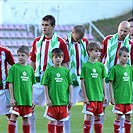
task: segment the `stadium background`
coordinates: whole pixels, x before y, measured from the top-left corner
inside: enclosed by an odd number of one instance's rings
[[[86,37],[90,40],[96,39],[98,40],[102,40],[102,37],[108,34],[113,33],[117,30],[118,23],[122,20],[132,16],[133,11],[132,6],[133,5],[132,0],[81,0],[66,0],[68,1],[60,0],[4,0],[0,0],[0,43],[10,48],[16,61],[16,49],[22,44],[28,45],[30,49],[33,39],[37,36],[41,34],[41,21],[42,17],[48,14],[52,14],[56,19],[56,25],[55,29],[58,33],[62,37],[66,35],[72,29],[75,24],[81,24],[85,25],[86,31]],[[78,105],[73,108],[71,114],[72,124],[71,128],[72,133],[82,133],[83,114],[81,113],[82,105]],[[47,120],[43,118],[43,113],[45,108],[36,107],[36,111],[37,115],[37,132],[39,133],[47,131]],[[113,126],[112,124],[114,117],[113,113],[111,111],[113,106],[108,106],[107,110],[105,122],[104,129],[103,133],[113,133]],[[7,121],[5,116],[0,116],[0,133],[7,133]],[[95,33],[91,28],[95,28],[90,24],[92,23],[100,31],[101,35]],[[19,128],[21,133],[21,124],[19,124]],[[132,123],[133,123],[133,118],[131,119]],[[19,123],[21,123],[21,121],[19,118]]]
[[[132,10],[132,0],[92,0],[66,0],[68,1],[60,0],[0,0],[0,43],[3,45],[8,46],[11,50],[15,59],[15,61],[17,61],[16,56],[16,50],[19,46],[23,44],[28,45],[30,48],[33,40],[36,36],[41,35],[41,21],[42,17],[48,14],[52,14],[55,17],[56,21],[56,25],[55,29],[59,36],[63,37],[68,34],[67,33],[71,31],[74,25],[80,24],[85,25],[86,30],[86,34],[85,37],[87,37],[90,41],[96,39],[98,39],[97,38],[96,34],[92,34],[92,28],[96,28],[96,32],[98,33],[100,37],[101,41],[104,37],[103,31],[94,25],[93,24],[94,21],[97,21],[103,19],[107,19],[116,17],[125,14],[130,11]]]

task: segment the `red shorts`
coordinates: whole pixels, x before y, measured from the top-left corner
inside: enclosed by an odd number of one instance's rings
[[[116,104],[114,107],[113,112],[119,114],[128,114],[132,113],[132,104]]]
[[[83,109],[83,111],[82,112],[86,114],[95,115],[101,115],[103,112],[103,102],[96,101],[98,102],[91,102],[88,104],[84,104]]]
[[[44,117],[45,117],[53,121],[57,121],[55,120],[60,121],[64,121],[68,120],[68,107],[66,106],[51,106],[53,107],[46,106],[46,111],[45,109]]]
[[[19,116],[26,117],[30,117],[32,114],[32,107],[30,106],[16,106],[12,108],[11,111],[12,114],[15,114]]]

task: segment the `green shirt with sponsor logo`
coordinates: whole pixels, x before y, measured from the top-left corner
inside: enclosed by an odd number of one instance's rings
[[[90,102],[91,101],[103,101],[104,95],[103,91],[104,87],[103,89],[103,84],[102,79],[105,78],[106,74],[106,72],[103,64],[100,62],[90,63],[92,62],[87,62],[83,65],[82,69],[80,79],[84,79],[84,82],[87,96]]]
[[[133,69],[130,65],[126,65],[126,67],[123,67],[118,64],[114,66],[111,69],[109,76],[109,80],[113,82],[113,90],[115,102],[117,104],[128,104],[132,103],[132,89],[133,73]]]
[[[50,99],[51,100],[53,105],[58,105],[56,106],[64,105],[68,105],[69,99],[69,85],[73,84],[72,83],[72,79],[70,75],[70,73],[68,69],[62,66],[62,67],[59,68],[51,67],[46,70],[42,78],[41,84],[49,86],[48,87],[48,92]]]
[[[14,97],[16,101],[18,106],[32,106],[32,85],[35,84],[36,81],[35,80],[34,72],[33,68],[29,65],[24,66],[20,64],[17,63],[15,64],[10,68],[8,76],[6,81],[13,84],[13,91]]]

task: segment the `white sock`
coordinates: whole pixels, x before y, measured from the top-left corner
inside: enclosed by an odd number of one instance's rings
[[[104,114],[102,116],[101,114],[101,119],[102,129],[104,125],[105,114]]]
[[[93,129],[94,121],[94,116],[92,116],[91,122],[90,127],[91,125],[90,132],[91,133],[93,133]]]
[[[69,118],[67,121],[64,121],[64,133],[70,133],[70,115]]]
[[[124,127],[125,115],[122,115],[121,119],[120,120],[120,133],[124,133]]]
[[[29,116],[30,128],[30,133],[36,133],[36,117],[34,112],[30,118]]]
[[[18,133],[18,122],[16,120],[16,124],[15,133]]]

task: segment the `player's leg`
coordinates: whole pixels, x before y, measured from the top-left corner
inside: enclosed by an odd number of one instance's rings
[[[76,101],[78,97],[80,89],[80,86],[73,86],[73,107],[76,103]],[[67,121],[64,122],[64,133],[70,133],[70,122],[71,124],[70,119],[70,113],[69,111],[69,116]]]
[[[33,85],[33,100],[35,105],[42,106],[43,107],[45,103],[44,87],[44,86],[39,83],[37,83]],[[29,117],[30,125],[31,125],[30,128],[30,133],[36,133],[36,116],[34,111],[33,109],[33,113],[31,117]]]
[[[131,123],[130,119],[131,115],[130,114],[126,114],[125,116],[125,120],[124,124],[125,128],[125,133],[130,133],[131,129]]]
[[[63,122],[59,121],[57,121],[56,128],[56,133],[63,133]]]
[[[94,127],[95,133],[102,133],[102,128],[103,130],[101,120],[101,115],[103,112],[103,102],[97,102],[96,100],[95,105],[95,109],[96,107],[94,114]]]
[[[59,112],[60,109],[56,106],[51,106],[53,107],[46,106],[46,108],[43,116],[49,120],[47,128],[48,129],[48,133],[55,133],[57,120],[57,116]]]
[[[15,133],[16,123],[17,117],[19,117],[15,114],[11,114],[10,119],[8,125],[8,133]]]
[[[125,110],[126,110],[125,119],[124,125],[125,129],[125,133],[130,133],[131,129],[131,120],[130,122],[132,111],[132,104],[126,104],[125,107],[126,105]]]
[[[94,118],[94,127],[95,133],[102,133],[102,127],[101,120],[101,116],[99,115],[95,115]]]
[[[33,109],[32,115],[33,116],[29,117],[30,127],[30,133],[36,133],[36,117]]]
[[[92,115],[89,114],[85,114],[84,118],[83,131],[85,133],[90,133],[91,125],[91,123]]]
[[[4,89],[6,90],[0,90],[0,103],[4,103],[0,105],[0,115],[6,115],[6,116],[9,122],[10,116],[10,111],[9,113],[10,109],[10,100],[9,89]],[[16,121],[16,124],[15,133],[18,133],[18,126]]]
[[[122,114],[117,114],[116,112],[114,123],[114,133],[120,133],[120,121]]]
[[[70,123],[71,125],[70,116],[70,111],[68,112],[69,114],[68,113],[69,116],[67,121],[64,121],[64,133],[70,133]]]
[[[103,114],[101,116],[101,122],[103,128],[104,125],[105,115],[106,111],[106,107],[109,106],[110,97],[109,90],[109,85],[110,84],[106,83],[106,92],[108,100],[106,103],[104,101],[103,106]]]
[[[91,116],[90,125],[90,129],[89,133],[93,133],[93,129],[94,121],[94,116]],[[84,116],[84,122],[86,119],[86,113]]]
[[[56,123],[56,121],[49,121],[48,124],[48,133],[55,133]]]
[[[18,122],[16,120],[16,124],[15,133],[18,133]],[[9,122],[11,114],[6,114],[7,119]]]
[[[83,129],[84,133],[89,133],[87,132],[91,133],[92,131],[91,132],[92,128],[93,124],[92,126],[93,121],[92,123],[93,118],[92,120],[94,113],[95,109],[96,105],[95,107],[95,102],[90,102],[89,104],[85,104],[84,102],[82,113],[84,113],[85,114],[84,119]]]
[[[90,133],[93,133],[93,129],[94,121],[94,116],[92,116],[90,127]]]
[[[23,122],[22,125],[23,133],[30,133],[30,124],[28,118],[29,117],[22,117]]]
[[[125,115],[122,115],[120,121],[120,133],[124,133],[124,125],[125,119]]]

